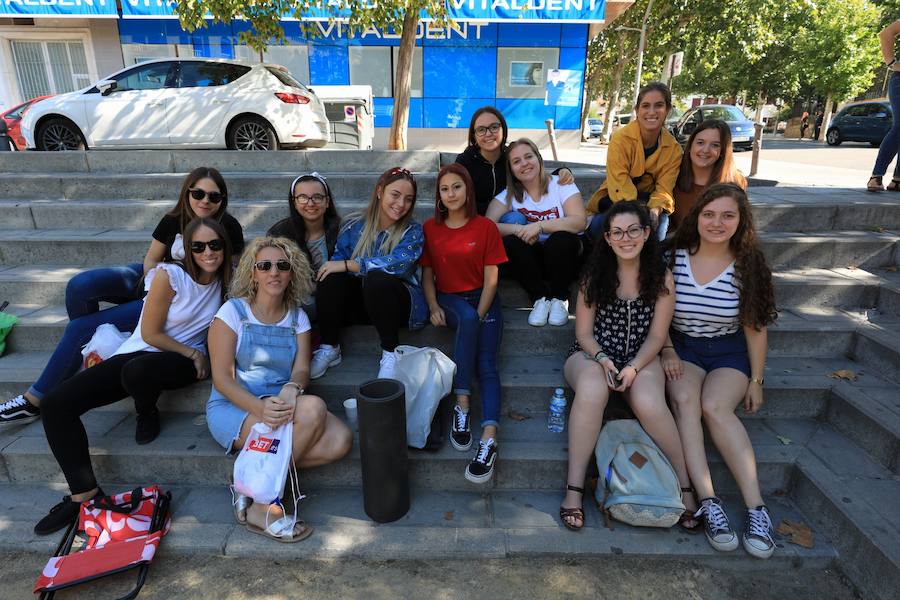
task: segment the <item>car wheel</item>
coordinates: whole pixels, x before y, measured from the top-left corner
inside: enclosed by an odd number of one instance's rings
[[[841,144],[842,140],[838,129],[832,129],[827,132],[826,139],[827,144],[832,146],[836,146]]]
[[[258,117],[244,117],[234,123],[229,132],[227,142],[228,148],[236,150],[248,150],[269,151],[278,149],[278,139],[271,125],[263,119]]]
[[[51,151],[74,151],[87,149],[86,141],[77,126],[69,120],[61,118],[54,118],[42,124],[37,133],[35,141],[38,150]]]

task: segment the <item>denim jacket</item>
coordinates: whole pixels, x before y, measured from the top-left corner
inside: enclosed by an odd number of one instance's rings
[[[396,277],[402,281],[409,292],[411,305],[409,330],[422,329],[428,320],[428,308],[422,288],[418,262],[423,250],[424,238],[422,226],[417,221],[410,221],[394,251],[386,255],[369,255],[352,258],[354,248],[362,234],[365,219],[359,218],[350,220],[342,225],[331,261],[355,260],[359,266],[359,272],[353,274],[364,278],[369,271],[382,271]],[[386,230],[377,235],[374,246],[378,247],[388,234]]]

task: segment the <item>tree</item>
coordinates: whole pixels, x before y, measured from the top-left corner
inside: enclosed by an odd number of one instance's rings
[[[349,9],[342,12],[326,13],[331,21],[346,19],[351,36],[374,27],[398,31],[401,37],[395,79],[392,124],[388,145],[389,149],[406,149],[412,64],[418,22],[423,14],[433,19],[436,25],[445,26],[448,22],[447,6],[442,0],[396,0],[377,2],[366,0],[353,0],[345,4]],[[240,32],[239,41],[261,51],[273,43],[284,43],[285,37],[281,19],[288,13],[299,19],[312,8],[322,12],[321,3],[316,0],[258,0],[248,3],[238,0],[176,0],[175,11],[184,29],[191,32],[206,25],[205,15],[210,14],[215,22],[229,23],[238,17],[249,22],[252,30]],[[306,28],[307,33],[318,35],[318,29]]]
[[[803,79],[820,95],[827,97],[819,139],[824,139],[834,104],[857,95],[869,88],[872,83],[876,67],[881,65],[880,52],[877,34],[880,15],[878,10],[866,0],[818,0],[809,21],[801,26],[796,42]]]

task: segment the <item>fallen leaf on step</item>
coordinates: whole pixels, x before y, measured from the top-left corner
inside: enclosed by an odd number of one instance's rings
[[[523,414],[513,410],[509,410],[508,416],[515,421],[520,422],[530,418],[529,416]]]
[[[455,514],[454,511],[446,511],[443,516],[444,520],[450,521],[454,519]]]
[[[794,441],[787,437],[778,435],[780,436],[776,436],[779,441],[784,445],[789,445],[793,443],[793,442]]]
[[[777,527],[776,532],[787,537],[789,542],[809,549],[814,548],[813,533],[805,523],[792,521],[785,519]]]
[[[887,272],[897,272],[897,267],[893,265],[892,265],[885,267],[883,270]]]
[[[775,490],[774,490],[771,495],[779,497],[782,497],[786,495],[786,490],[780,488]]]
[[[835,371],[828,375],[828,377],[836,379],[842,379],[850,381],[856,381],[858,378],[857,374],[853,371],[848,369],[841,369]]]
[[[883,233],[886,231],[885,227],[881,226],[874,226],[869,229],[872,231],[878,233]]]

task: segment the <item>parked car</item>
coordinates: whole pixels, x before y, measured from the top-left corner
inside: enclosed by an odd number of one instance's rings
[[[730,105],[717,105],[701,105],[688,110],[671,130],[680,144],[685,145],[691,134],[702,121],[712,119],[718,119],[726,122],[731,130],[733,147],[749,150],[752,148],[752,142],[754,134],[754,124],[737,107]]]
[[[845,141],[866,142],[875,147],[879,146],[882,140],[892,125],[892,113],[890,105],[887,101],[869,101],[849,105],[840,110],[830,123],[826,135],[826,142],[833,147]]]
[[[602,132],[603,123],[601,119],[597,118],[588,118],[585,127],[584,133],[586,138],[600,137]]]
[[[1,114],[0,116],[6,124],[9,137],[12,141],[14,150],[25,150],[25,141],[20,130],[21,121],[24,113],[35,103],[51,96],[38,96],[16,106]]]
[[[24,115],[21,128],[27,147],[42,150],[74,150],[92,148],[164,148],[179,147],[260,150],[300,147],[323,147],[329,142],[329,125],[323,105],[313,91],[296,80],[282,66],[270,64],[250,64],[230,60],[185,58],[147,61],[119,71],[83,90],[59,95],[35,105]]]
[[[626,125],[630,122],[632,117],[631,113],[626,113],[622,114],[616,114],[613,119],[613,132]]]

